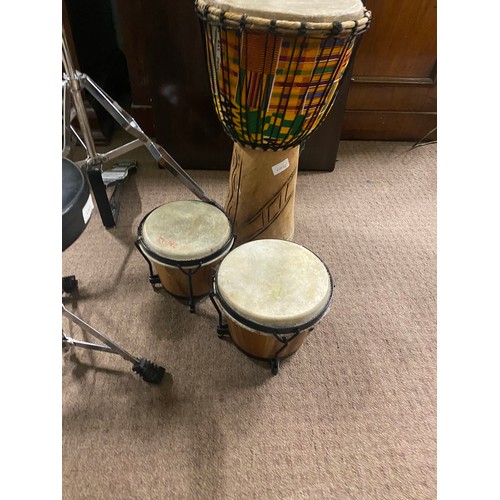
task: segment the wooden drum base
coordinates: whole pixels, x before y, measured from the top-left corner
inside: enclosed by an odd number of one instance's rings
[[[249,356],[264,360],[272,360],[276,358],[285,358],[296,352],[301,346],[308,335],[312,328],[302,331],[291,340],[289,342],[287,346],[271,334],[266,334],[254,331],[247,328],[236,322],[229,317],[226,318],[230,337],[236,346],[242,351]],[[294,334],[282,335],[281,336],[291,338]]]
[[[190,296],[188,269],[180,270],[182,269],[169,267],[154,262],[153,264],[163,287],[171,294],[180,299],[189,300]],[[212,277],[220,260],[215,262],[201,267],[198,270],[192,269],[193,273],[191,277],[192,283],[192,297],[202,297],[208,295],[212,286]]]
[[[235,245],[258,239],[273,239],[292,240],[294,232],[294,207],[299,155],[299,146],[283,151],[261,151],[243,147],[235,142],[234,146],[229,181],[229,189],[225,209],[228,216],[232,223],[236,237]]]

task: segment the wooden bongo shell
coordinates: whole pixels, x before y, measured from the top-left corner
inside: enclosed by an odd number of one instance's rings
[[[198,268],[182,268],[164,265],[154,261],[152,262],[155,269],[164,288],[170,293],[178,298],[187,300],[190,296],[189,277],[188,273],[191,271],[192,294],[193,298],[203,297],[211,291],[212,283],[212,278],[217,267],[224,256],[223,254],[221,257],[209,263],[202,265]]]
[[[265,359],[284,358],[291,355],[299,349],[313,328],[301,331],[297,335],[291,334],[285,334],[280,336],[284,337],[293,338],[285,348],[284,343],[280,341],[273,335],[260,332],[251,329],[244,326],[227,315],[226,316],[228,327],[231,338],[238,348],[249,355],[261,359]]]
[[[316,254],[296,243],[277,240],[267,240],[249,242],[235,249],[224,259],[214,276],[211,299],[219,315],[219,332],[227,332],[236,346],[247,355],[260,359],[273,360],[284,358],[291,355],[299,349],[309,334],[328,312],[333,298],[334,285],[332,276],[325,264]],[[281,259],[286,252],[288,259]]]

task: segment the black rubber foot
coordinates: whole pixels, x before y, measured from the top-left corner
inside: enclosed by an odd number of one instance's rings
[[[148,360],[144,359],[140,359],[139,362],[134,364],[132,370],[142,377],[146,382],[154,384],[159,384],[164,376],[165,369]]]
[[[224,337],[228,335],[229,335],[229,330],[228,325],[218,325],[217,327],[217,331],[218,337],[222,339]]]
[[[149,281],[151,285],[152,285],[154,289],[156,287],[154,286],[161,283],[159,276],[160,275],[153,275],[149,277]]]
[[[271,371],[273,375],[277,375],[279,370],[280,361],[279,358],[276,358],[271,361]]]
[[[72,276],[67,276],[62,278],[62,291],[66,293],[70,293],[75,290],[76,290],[78,286],[78,282],[75,276],[71,275]]]

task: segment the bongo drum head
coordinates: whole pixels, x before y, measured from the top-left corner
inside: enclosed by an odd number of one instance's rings
[[[329,271],[320,259],[313,253],[300,245],[284,240],[265,239],[249,242],[237,248],[227,255],[220,265],[216,280],[217,290],[222,300],[239,315],[255,323],[269,327],[283,328],[299,326],[321,317],[326,311],[332,296],[332,283]]]
[[[251,1],[245,0],[206,0],[206,4],[220,9],[238,14],[246,14],[250,16],[261,17],[271,19],[292,20],[290,21],[304,20],[312,22],[331,22],[335,21],[340,22],[357,20],[363,17],[364,13],[363,3],[359,0],[316,0],[313,2],[305,0],[255,0]]]
[[[193,200],[172,202],[161,206],[152,211],[145,219],[142,226],[142,240],[147,248],[159,256],[176,261],[185,261],[202,259],[221,249],[232,238],[232,230],[229,221],[224,213],[216,207],[204,202]]]

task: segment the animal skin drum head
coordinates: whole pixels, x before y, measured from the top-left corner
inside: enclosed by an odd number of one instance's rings
[[[232,232],[230,224],[225,214],[218,208],[208,203],[194,200],[172,202],[161,206],[152,211],[146,218],[142,230],[142,238],[147,248],[158,255],[172,260],[183,261],[202,259],[221,249],[232,237]]]
[[[233,310],[244,318],[264,326],[281,328],[299,326],[317,318],[327,306],[331,297],[331,280],[329,272],[324,264],[314,253],[299,245],[285,240],[263,239],[244,244],[229,253],[222,262],[217,273],[216,285],[219,295]]]
[[[364,10],[363,3],[359,0],[316,0],[313,2],[305,0],[205,0],[209,6],[215,7],[238,14],[246,14],[250,16],[293,21],[326,22],[339,22],[359,20],[364,16]]]

